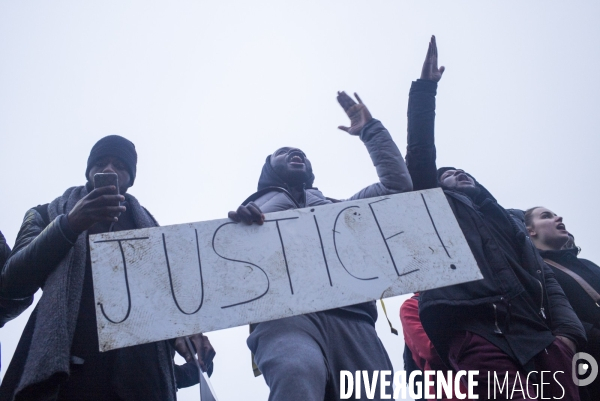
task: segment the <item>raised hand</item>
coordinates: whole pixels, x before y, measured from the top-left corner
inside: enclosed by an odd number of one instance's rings
[[[117,222],[120,214],[126,211],[126,207],[118,204],[125,200],[124,196],[118,194],[115,186],[106,186],[104,187],[96,188],[87,195],[77,202],[67,216],[68,222],[71,229],[76,233],[80,233],[86,230],[96,223],[101,221],[110,222]]]
[[[338,126],[338,129],[342,130],[352,135],[359,135],[364,126],[373,119],[369,111],[356,92],[354,95],[358,101],[358,104],[349,96],[344,91],[340,92],[338,90],[337,100],[344,110],[350,119],[350,127]]]
[[[436,39],[434,35],[432,35],[429,45],[426,57],[422,68],[421,79],[434,81],[435,82],[439,82],[445,69],[444,65],[438,68],[438,57],[437,50]]]
[[[258,225],[262,225],[264,223],[265,217],[258,206],[253,202],[249,202],[246,206],[242,205],[238,207],[237,211],[230,211],[227,216],[232,220],[236,222],[242,222],[249,225],[253,223],[257,223]]]

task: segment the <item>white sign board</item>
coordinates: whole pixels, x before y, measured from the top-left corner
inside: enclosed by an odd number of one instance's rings
[[[266,214],[264,226],[239,224],[227,219],[90,235],[90,245],[100,349],[104,351],[127,346],[324,310],[483,278],[442,190],[429,190]]]

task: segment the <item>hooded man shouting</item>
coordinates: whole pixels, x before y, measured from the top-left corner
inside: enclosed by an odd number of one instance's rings
[[[445,67],[438,68],[436,38],[432,37],[420,79],[413,83],[409,94],[407,163],[415,189],[443,188],[451,208],[471,249],[483,276],[482,280],[424,291],[420,294],[419,313],[423,327],[442,359],[456,371],[465,370],[478,371],[476,393],[482,399],[492,398],[517,400],[551,398],[566,400],[579,400],[577,388],[571,379],[571,361],[577,344],[585,343],[585,334],[582,326],[550,269],[542,260],[528,236],[527,230],[521,218],[511,215],[487,190],[465,171],[452,167],[436,169],[436,152],[434,140],[435,99],[437,84],[441,77]],[[504,389],[494,388],[495,374],[499,383],[504,383],[505,375],[508,384]],[[532,371],[538,371],[537,377],[527,375]]]
[[[247,343],[270,389],[269,400],[302,401],[316,401],[340,399],[340,370],[368,371],[371,378],[373,370],[393,370],[388,356],[375,331],[377,312],[375,302],[370,302],[336,309],[280,319],[257,324],[248,339]],[[258,182],[258,192],[251,196],[234,212],[229,213],[230,218],[238,222],[263,224],[264,213],[330,204],[331,200],[325,197],[321,191],[313,187],[314,177],[310,161],[300,149],[284,146],[267,157]],[[356,94],[358,104],[344,92],[338,92],[338,101],[352,121],[350,127],[337,127],[353,135],[359,137],[366,146],[381,181],[365,188],[350,198],[352,200],[387,195],[412,190],[412,183],[400,152],[388,132],[378,120],[372,118],[367,108]],[[364,386],[360,394],[366,399]],[[379,387],[375,394],[380,397]]]

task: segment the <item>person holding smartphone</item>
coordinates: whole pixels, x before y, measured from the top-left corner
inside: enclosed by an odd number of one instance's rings
[[[50,203],[27,210],[12,253],[3,268],[0,277],[0,297],[10,299],[30,298],[39,288],[43,288],[43,293],[27,324],[0,388],[0,400],[24,399],[29,400],[176,400],[176,382],[173,361],[174,345],[169,340],[150,343],[99,353],[91,265],[88,237],[93,234],[158,226],[156,220],[128,191],[136,179],[137,154],[134,144],[121,136],[112,135],[100,139],[91,149],[85,172],[87,182],[84,186],[71,187]],[[210,364],[215,350],[203,353],[205,366]]]

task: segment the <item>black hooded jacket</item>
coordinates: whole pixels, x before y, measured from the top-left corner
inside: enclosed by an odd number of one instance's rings
[[[486,189],[475,180],[480,193],[472,198],[458,191],[445,190],[448,201],[483,275],[482,280],[430,290],[421,293],[420,315],[424,328],[441,356],[446,359],[450,338],[458,331],[471,331],[483,337],[501,349],[525,367],[529,361],[553,341],[556,335],[562,335],[584,345],[586,337],[582,326],[554,277],[554,273],[542,260],[529,238],[524,224],[504,209]],[[409,98],[407,164],[415,189],[425,189],[439,187],[438,178],[447,168],[436,170],[436,153],[434,141],[435,97],[437,84],[431,81],[419,80],[412,84]]]

